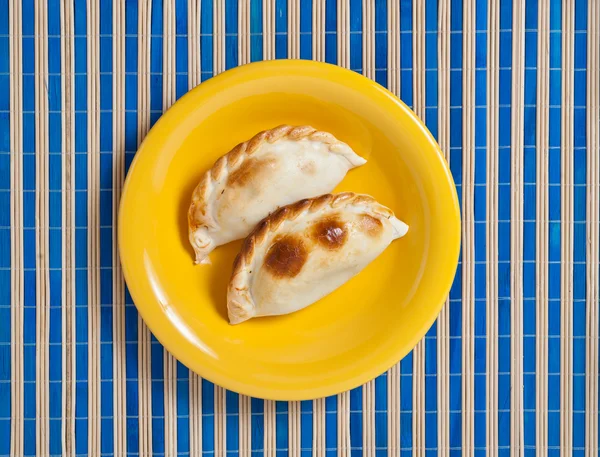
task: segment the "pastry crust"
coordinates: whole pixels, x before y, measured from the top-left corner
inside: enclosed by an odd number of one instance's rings
[[[209,171],[205,172],[192,195],[192,200],[188,213],[189,240],[194,249],[197,263],[210,263],[208,259],[208,253],[214,249],[215,243],[210,232],[219,229],[219,224],[210,208],[211,197],[216,187],[216,183],[221,182],[226,178],[231,178],[246,160],[265,143],[275,143],[282,140],[297,141],[308,139],[327,145],[329,152],[345,157],[353,168],[367,162],[359,156],[345,143],[337,139],[330,133],[318,130],[310,126],[299,126],[281,125],[272,129],[258,133],[251,139],[236,146],[228,153],[218,159]]]
[[[227,293],[227,304],[229,319],[232,324],[240,323],[256,315],[256,307],[250,289],[250,273],[256,269],[255,260],[257,252],[262,248],[266,249],[274,233],[287,223],[307,214],[352,206],[363,207],[366,212],[390,220],[395,231],[401,236],[405,234],[407,229],[406,225],[395,218],[393,211],[377,202],[374,198],[368,195],[349,192],[335,194],[328,194],[309,199],[305,199],[279,209],[261,221],[254,230],[245,240],[237,257],[234,262],[232,274]]]

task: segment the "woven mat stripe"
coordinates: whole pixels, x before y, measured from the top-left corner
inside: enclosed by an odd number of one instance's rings
[[[572,171],[573,195],[573,224],[572,239],[573,243],[572,290],[573,307],[572,312],[572,378],[571,382],[572,394],[572,443],[573,449],[585,447],[587,430],[585,425],[587,409],[586,398],[586,363],[587,351],[585,339],[586,333],[586,288],[591,286],[588,281],[586,264],[588,260],[587,251],[587,213],[588,189],[587,168],[595,165],[588,162],[588,158],[582,149],[586,147],[588,132],[585,121],[587,115],[586,100],[587,30],[588,3],[584,0],[575,1],[572,22],[573,32],[572,43],[573,81],[573,115],[572,119],[573,139],[573,167]],[[594,235],[590,234],[590,243]]]
[[[4,446],[9,447],[3,451],[15,455],[24,455],[24,359],[24,306],[25,302],[24,285],[24,242],[23,223],[24,215],[23,192],[23,155],[19,152],[24,150],[23,133],[23,79],[22,58],[23,54],[22,43],[22,3],[17,1],[8,3],[10,47],[10,118],[10,142],[6,150],[6,144],[2,144],[2,153],[8,152],[10,175],[10,244],[10,280],[9,303],[0,303],[2,306],[10,305],[10,329],[2,327],[2,335],[10,334],[10,356],[5,359],[10,362],[10,394],[4,391],[2,397],[6,403],[10,397],[10,438],[4,441]],[[6,290],[2,290],[2,296],[8,295]],[[8,383],[3,383],[3,388],[8,387]],[[6,94],[2,93],[3,102]]]
[[[587,184],[586,235],[589,240],[586,255],[587,264],[586,299],[586,384],[585,439],[586,457],[598,456],[598,421],[599,387],[598,379],[599,341],[599,275],[600,229],[599,225],[600,191],[600,5],[596,2],[588,2],[587,39],[586,126],[587,168]]]

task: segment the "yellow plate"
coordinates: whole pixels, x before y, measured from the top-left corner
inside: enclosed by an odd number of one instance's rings
[[[353,388],[384,372],[408,353],[432,325],[445,300],[456,270],[460,241],[460,215],[454,184],[438,145],[414,113],[383,87],[353,72],[322,63],[303,61],[270,61],[238,67],[208,81],[188,93],[161,117],[143,142],[129,171],[122,197],[119,218],[119,247],[125,277],[138,311],[158,339],[180,361],[208,380],[240,393],[270,399],[300,400],[325,396]],[[226,309],[226,287],[240,240],[216,249],[211,255],[212,266],[195,266],[188,239],[186,214],[192,191],[202,174],[222,155],[259,131],[284,123],[309,125],[333,133],[369,161],[366,165],[351,171],[336,190],[371,194],[411,226],[408,235],[394,243],[360,274],[332,294],[304,310],[282,317],[255,319],[234,327],[228,324]]]

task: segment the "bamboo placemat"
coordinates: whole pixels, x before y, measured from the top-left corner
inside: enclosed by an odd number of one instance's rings
[[[146,0],[0,0],[0,456],[259,456],[456,456],[461,455],[598,456],[599,393],[600,27],[599,0]],[[386,86],[416,111],[438,140],[450,164],[462,204],[463,246],[458,273],[447,304],[425,339],[400,364],[368,384],[335,397],[295,403],[263,401],[228,392],[192,374],[164,350],[141,321],[126,290],[118,260],[115,223],[124,176],[141,140],[162,112],[189,89],[227,69],[246,62],[286,57],[321,60],[348,67]]]

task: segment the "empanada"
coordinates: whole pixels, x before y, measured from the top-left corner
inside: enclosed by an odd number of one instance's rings
[[[208,263],[208,255],[215,247],[247,236],[259,221],[278,208],[304,198],[313,197],[332,191],[350,169],[363,164],[367,161],[357,155],[348,145],[338,140],[332,135],[307,126],[295,127],[284,125],[259,133],[248,141],[241,144],[219,159],[209,171],[205,173],[193,193],[191,205],[188,212],[189,238],[196,254],[196,263]]]
[[[301,309],[313,303],[336,289],[358,273],[381,253],[392,241],[405,235],[409,227],[395,217],[392,211],[379,203],[371,196],[347,192],[334,195],[325,195],[311,199],[306,199],[280,209],[262,221],[246,239],[235,261],[227,295],[228,318],[233,325],[254,317],[287,314]]]

